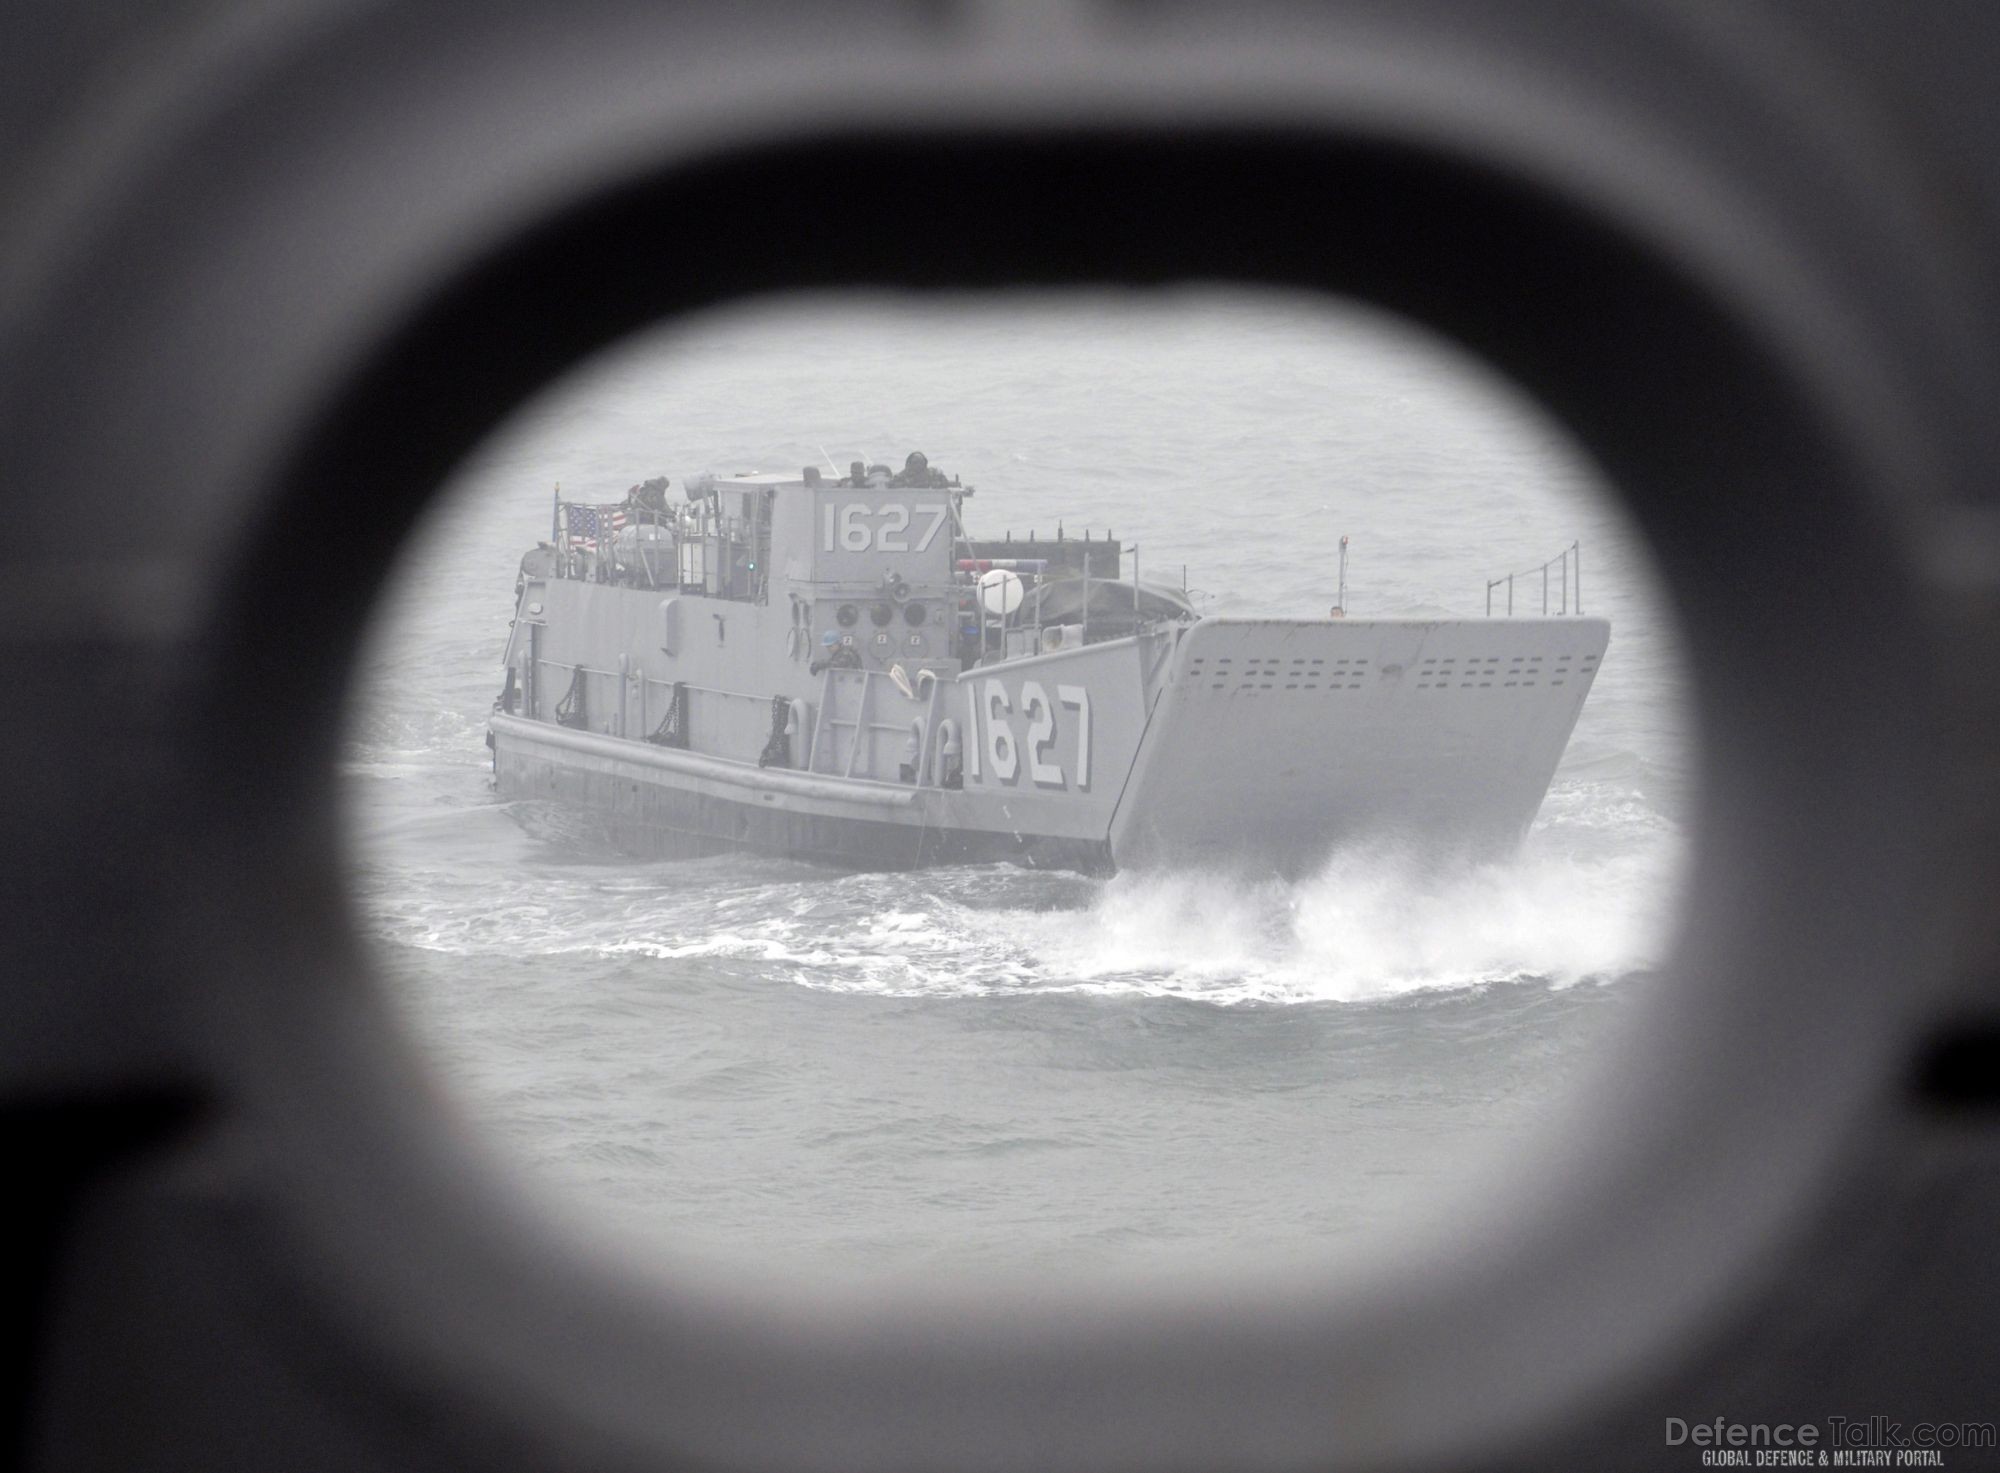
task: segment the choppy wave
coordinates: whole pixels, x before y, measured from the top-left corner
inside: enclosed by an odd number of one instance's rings
[[[1204,873],[1146,872],[1101,880],[994,865],[901,874],[838,874],[749,857],[673,864],[537,863],[525,855],[484,866],[378,872],[363,883],[364,900],[386,940],[420,949],[466,955],[656,958],[668,980],[674,965],[698,959],[753,963],[756,975],[815,989],[896,997],[970,997],[1038,993],[1181,998],[1216,1004],[1368,1001],[1531,978],[1557,986],[1640,973],[1654,965],[1679,839],[1642,803],[1591,787],[1552,792],[1549,812],[1520,855],[1501,862],[1441,865],[1367,847],[1337,852],[1317,874],[1297,883]]]

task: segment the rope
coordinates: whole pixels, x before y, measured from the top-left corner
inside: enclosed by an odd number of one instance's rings
[[[574,667],[572,681],[567,692],[555,709],[557,725],[575,729],[585,729],[587,725],[585,671],[580,667]]]
[[[651,744],[687,750],[689,745],[686,716],[686,688],[684,683],[676,681],[672,686],[672,693],[668,708],[660,724],[647,738]]]
[[[787,738],[786,727],[790,712],[790,698],[781,695],[773,698],[772,709],[772,730],[758,759],[758,767],[790,767],[790,746]]]

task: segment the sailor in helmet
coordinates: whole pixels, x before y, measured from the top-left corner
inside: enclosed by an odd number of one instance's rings
[[[655,518],[664,516],[668,509],[666,495],[670,483],[667,477],[662,476],[649,479],[630,488],[627,493],[626,502],[627,509],[652,513]]]
[[[940,487],[947,484],[942,474],[931,469],[924,452],[912,450],[906,458],[904,469],[892,478],[890,485],[898,487]]]

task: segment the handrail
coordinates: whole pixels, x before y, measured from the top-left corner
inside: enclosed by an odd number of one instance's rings
[[[668,686],[681,685],[690,692],[744,700],[762,704],[769,702],[770,695],[730,689],[704,686],[693,682],[645,674],[641,677],[647,685]]]
[[[1575,540],[1557,556],[1534,567],[1486,580],[1486,616],[1493,616],[1493,596],[1495,588],[1506,587],[1504,615],[1511,616],[1514,612],[1514,588],[1516,579],[1529,579],[1539,574],[1541,585],[1541,611],[1542,616],[1581,614],[1580,542]],[[1557,569],[1557,608],[1550,610],[1550,569]]]
[[[692,692],[738,699],[759,703],[768,703],[770,696],[762,694],[700,685],[695,683],[646,674],[639,677],[645,685],[668,687],[678,684]],[[536,663],[559,669],[567,669],[585,674],[610,678],[629,678],[631,672],[600,668],[540,655]]]
[[[906,807],[915,800],[915,788],[866,778],[848,779],[802,771],[758,768],[754,762],[632,742],[495,712],[488,719],[495,732],[549,745],[560,746],[640,766],[676,771],[762,791],[778,791],[816,799],[834,799],[880,807]]]

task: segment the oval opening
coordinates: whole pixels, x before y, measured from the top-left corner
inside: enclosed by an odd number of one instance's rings
[[[1608,1064],[1667,941],[1691,796],[1688,695],[1678,635],[1641,543],[1576,445],[1508,384],[1442,341],[1374,311],[1288,293],[1197,291],[789,298],[711,314],[632,340],[558,382],[482,444],[405,551],[364,656],[350,709],[346,778],[354,889],[393,996],[459,1099],[548,1198],[671,1252],[843,1275],[962,1268],[1070,1272],[1350,1256],[1503,1180]],[[924,807],[913,852],[902,805],[842,828],[827,790],[855,781]],[[496,702],[554,734],[566,756],[486,747]],[[932,474],[948,558],[923,563]]]

